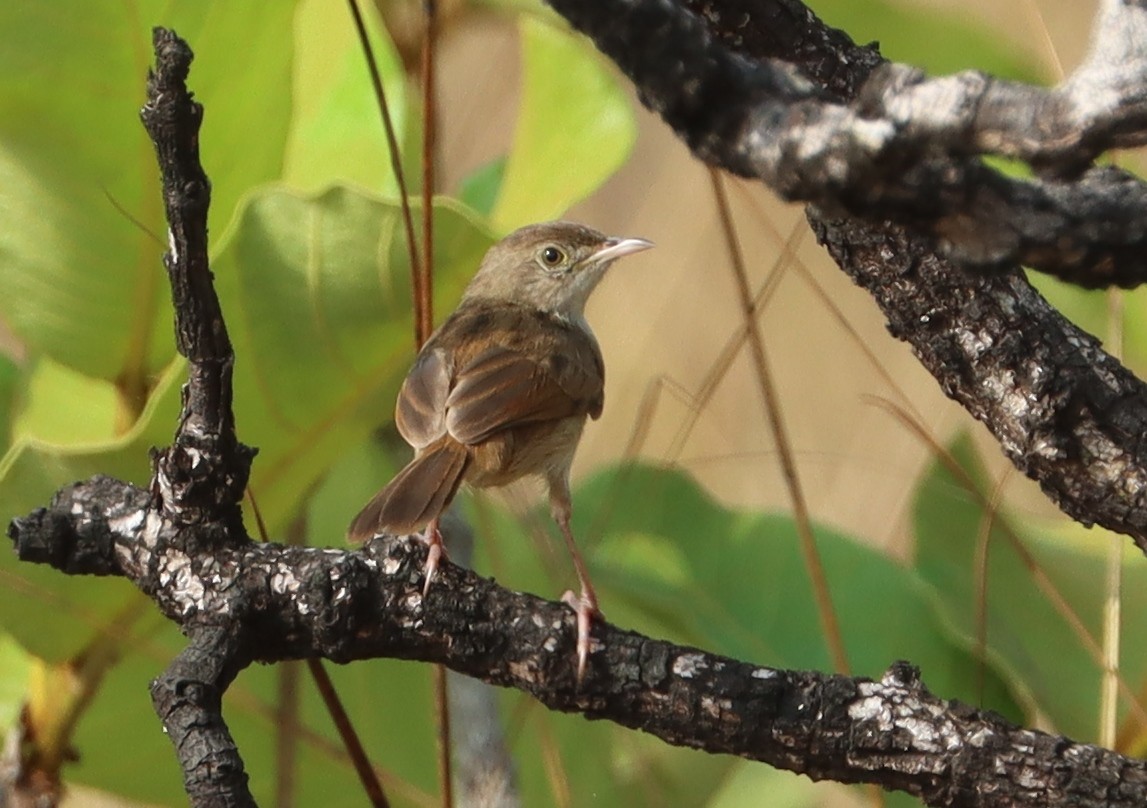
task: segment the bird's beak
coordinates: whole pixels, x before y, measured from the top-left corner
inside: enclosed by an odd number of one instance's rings
[[[653,242],[639,238],[621,238],[611,237],[606,240],[601,247],[593,254],[592,259],[595,263],[607,263],[630,254],[646,250],[654,246]]]

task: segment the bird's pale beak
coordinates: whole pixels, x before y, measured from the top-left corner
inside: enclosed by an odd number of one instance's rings
[[[603,245],[593,256],[593,260],[597,263],[606,263],[630,254],[646,250],[654,246],[653,242],[639,238],[621,238],[611,237],[606,240]]]

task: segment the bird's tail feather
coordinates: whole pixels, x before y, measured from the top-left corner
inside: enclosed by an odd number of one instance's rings
[[[470,459],[465,447],[450,438],[444,438],[425,449],[397,474],[358,514],[349,527],[348,537],[351,542],[363,542],[379,534],[406,535],[425,528],[428,523],[439,516],[451,502],[462,480]]]

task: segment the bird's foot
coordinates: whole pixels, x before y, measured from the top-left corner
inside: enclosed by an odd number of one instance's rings
[[[441,560],[447,556],[441,533],[436,520],[430,524],[422,538],[428,544],[428,553],[424,568],[424,577],[423,598],[427,595],[430,586]]]
[[[583,589],[581,595],[577,595],[571,590],[567,590],[562,596],[561,601],[574,610],[577,620],[577,683],[579,687],[584,678],[589,654],[591,621],[595,618],[601,618],[602,614],[599,609],[596,598],[592,591]]]

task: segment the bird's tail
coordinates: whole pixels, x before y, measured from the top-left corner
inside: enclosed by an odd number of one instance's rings
[[[445,510],[453,498],[462,480],[470,459],[465,447],[449,437],[445,437],[423,450],[388,483],[357,515],[348,529],[348,539],[353,542],[366,541],[379,534],[406,535],[422,529]]]

